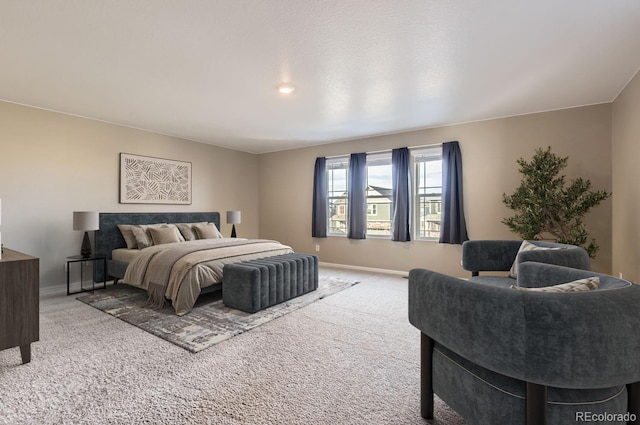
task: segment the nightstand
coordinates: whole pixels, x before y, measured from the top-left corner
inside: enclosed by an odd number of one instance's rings
[[[67,277],[67,295],[70,295],[85,292],[92,292],[96,289],[104,289],[106,286],[106,281],[107,259],[105,255],[100,254],[96,254],[85,257],[81,255],[70,256],[66,258],[67,267],[66,265]],[[85,262],[93,262],[94,270],[99,261],[103,261],[103,270],[105,270],[102,285],[97,287],[95,285],[96,283],[93,277],[93,272],[91,279],[91,288],[84,288],[84,267]],[[70,292],[70,271],[72,263],[80,263],[80,290],[72,292]]]
[[[20,347],[23,364],[31,361],[31,343],[39,340],[39,259],[31,256],[7,249],[5,249],[0,263],[0,350],[15,347]]]

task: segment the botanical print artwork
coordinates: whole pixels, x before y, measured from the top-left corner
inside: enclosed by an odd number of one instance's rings
[[[191,163],[129,154],[120,153],[120,203],[175,204],[191,204]]]

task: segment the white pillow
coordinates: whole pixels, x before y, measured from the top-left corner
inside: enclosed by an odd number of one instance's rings
[[[600,282],[599,277],[596,276],[592,277],[581,279],[566,283],[546,287],[534,288],[520,287],[512,284],[510,288],[524,291],[539,292],[573,292],[593,290],[598,289]]]
[[[539,246],[524,240],[521,245],[519,249],[515,259],[509,272],[509,276],[513,278],[517,278],[517,269],[518,261],[517,261],[519,253],[524,251],[541,250],[555,250],[564,249],[561,247],[545,247]]]

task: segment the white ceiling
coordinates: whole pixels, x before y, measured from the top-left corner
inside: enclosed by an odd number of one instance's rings
[[[640,67],[640,1],[632,0],[99,0],[0,0],[0,99],[101,120],[249,152],[261,153],[396,132],[613,101]],[[280,82],[292,82],[296,91],[286,98],[275,90]]]

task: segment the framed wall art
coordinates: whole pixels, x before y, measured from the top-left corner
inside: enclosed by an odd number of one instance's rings
[[[120,203],[147,204],[191,204],[192,184],[192,164],[188,162],[121,153],[120,158]]]

